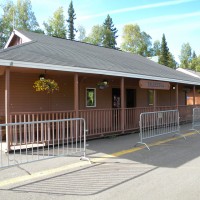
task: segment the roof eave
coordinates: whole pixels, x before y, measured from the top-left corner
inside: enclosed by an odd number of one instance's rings
[[[166,78],[154,76],[150,76],[141,74],[136,74],[121,72],[114,71],[102,70],[90,68],[86,68],[67,66],[56,65],[48,64],[37,63],[27,62],[16,61],[10,60],[6,60],[0,59],[1,66],[11,66],[23,68],[38,69],[53,70],[69,72],[74,72],[92,74],[97,74],[121,77],[133,78],[142,79],[153,80],[170,82],[186,84],[193,85],[200,85],[200,81],[198,82],[194,81],[174,79],[170,78]]]

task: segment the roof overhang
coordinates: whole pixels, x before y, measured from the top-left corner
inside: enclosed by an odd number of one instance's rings
[[[151,80],[164,81],[169,82],[186,84],[193,85],[200,85],[200,80],[199,82],[195,81],[189,81],[177,79],[170,78],[166,78],[154,76],[150,76],[141,74],[136,74],[121,72],[116,71],[102,70],[91,68],[86,68],[67,66],[56,65],[48,64],[37,63],[27,62],[16,61],[10,60],[6,60],[0,59],[0,66],[9,66],[23,68],[38,69],[53,70],[69,72],[74,72],[91,74],[95,74],[112,76],[121,77],[133,78]]]
[[[180,68],[176,69],[176,70],[189,75],[197,78],[200,78],[200,75],[199,77],[196,73],[195,75],[195,72],[192,72],[182,68]]]

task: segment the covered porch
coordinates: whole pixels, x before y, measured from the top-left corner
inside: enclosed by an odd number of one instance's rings
[[[79,73],[48,70],[9,67],[1,67],[2,73],[0,77],[1,85],[0,111],[1,115],[1,123],[12,123],[53,120],[72,118],[85,118],[87,127],[87,138],[97,138],[112,134],[123,134],[127,132],[134,132],[139,130],[139,121],[140,113],[145,112],[169,110],[178,109],[180,114],[180,122],[192,122],[192,111],[194,107],[198,106],[198,102],[199,94],[196,86],[182,83],[171,82],[125,77],[103,75],[99,74]],[[60,90],[51,94],[47,94],[43,92],[36,92],[33,87],[33,84],[44,71],[48,77],[58,82]],[[46,141],[52,140],[44,130],[42,138]],[[107,81],[107,86],[103,88],[99,88],[99,83]],[[11,133],[6,133],[9,134],[9,142],[12,146],[13,137]],[[24,133],[24,143],[27,138],[28,133]],[[5,141],[6,130],[4,130],[3,138]],[[56,134],[56,139],[59,139],[59,134]],[[32,142],[30,135],[28,141]]]

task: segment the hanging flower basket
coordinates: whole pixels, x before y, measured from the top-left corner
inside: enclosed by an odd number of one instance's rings
[[[50,79],[40,78],[40,79],[34,82],[33,88],[35,88],[35,90],[39,92],[42,91],[46,91],[48,93],[54,93],[52,92],[57,91],[59,90],[59,86],[58,85],[55,81]]]

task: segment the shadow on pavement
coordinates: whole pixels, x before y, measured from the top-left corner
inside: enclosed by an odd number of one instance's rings
[[[200,146],[200,134],[195,134],[188,136],[185,141],[183,138],[177,138],[172,134],[168,134],[168,135],[156,137],[155,138],[144,140],[149,144],[155,143],[158,141],[167,140],[174,137],[176,138],[172,141],[150,147],[150,151],[146,148],[125,154],[119,157],[144,164],[153,165],[151,166],[159,167],[176,168],[200,156],[199,146]],[[138,132],[137,134],[131,134],[117,137],[113,138],[107,138],[99,140],[91,141],[90,140],[89,144],[88,152],[92,158],[94,153],[111,154],[125,150],[133,149],[135,145],[139,140]],[[186,124],[181,127],[182,134],[192,132],[190,129],[190,125]]]
[[[189,162],[200,156],[199,146],[200,146],[200,134],[195,134],[188,136],[186,140],[181,138],[158,145],[152,146],[150,151],[146,148],[124,154],[118,157],[111,157],[105,158],[106,156],[123,150],[132,149],[139,139],[138,134],[129,134],[123,136],[113,137],[96,140],[88,141],[89,146],[87,151],[88,155],[91,159],[98,158],[92,165],[68,172],[62,173],[58,175],[52,175],[50,177],[24,184],[19,184],[18,186],[7,189],[6,191],[10,191],[14,193],[26,193],[56,195],[54,196],[67,195],[86,196],[98,194],[120,185],[124,183],[146,175],[162,167],[167,168],[176,168]],[[174,136],[172,135],[166,135],[164,136],[156,138],[146,141],[150,143],[154,143],[159,140],[165,140]],[[182,133],[191,132],[187,127],[183,128]]]
[[[126,182],[144,175],[156,169],[156,167],[149,166],[145,165],[141,165],[137,163],[118,163],[112,162],[96,164],[86,168],[68,173],[66,173],[56,176],[27,184],[22,185],[17,187],[10,188],[9,191],[27,193],[31,192],[32,193],[45,193],[51,195],[51,194],[56,195],[70,195],[83,196],[94,195],[103,192]]]

